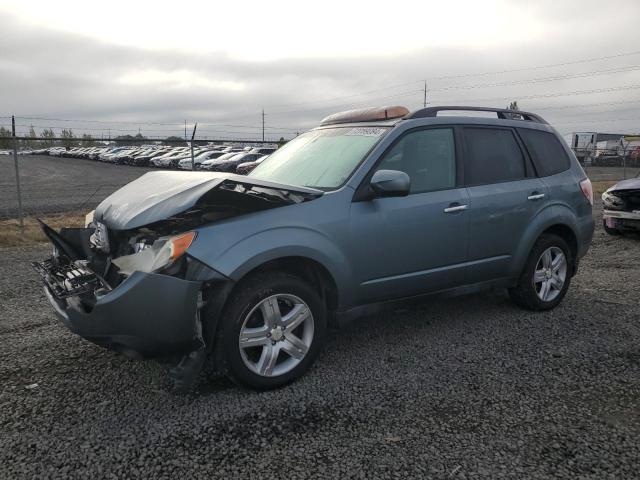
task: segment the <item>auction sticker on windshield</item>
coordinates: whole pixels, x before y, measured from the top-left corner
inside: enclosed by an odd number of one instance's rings
[[[356,127],[358,128],[353,128],[348,131],[345,135],[361,136],[369,136],[378,137],[384,134],[388,130],[383,128],[369,127]]]

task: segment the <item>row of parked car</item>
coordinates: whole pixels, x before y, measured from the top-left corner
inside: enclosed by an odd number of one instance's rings
[[[76,147],[68,149],[61,147],[53,147],[45,149],[33,150],[27,153],[35,154],[87,159],[123,165],[146,166],[168,169],[175,169],[192,170],[192,159],[191,148],[185,146],[177,147],[171,146],[149,145],[151,146],[89,147]],[[269,155],[276,150],[277,146],[241,147],[222,145],[206,145],[194,147],[193,154],[193,169],[228,172],[232,173],[247,174]]]

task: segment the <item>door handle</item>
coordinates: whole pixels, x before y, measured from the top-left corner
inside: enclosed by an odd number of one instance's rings
[[[444,209],[444,213],[453,213],[466,210],[468,207],[468,205],[458,205],[452,204],[452,205]]]
[[[538,193],[534,192],[526,198],[528,198],[528,200],[533,201],[541,199],[545,197],[545,194],[543,193]]]

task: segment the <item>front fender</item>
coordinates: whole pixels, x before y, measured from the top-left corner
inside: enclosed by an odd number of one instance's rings
[[[253,234],[233,243],[223,251],[215,251],[212,244],[189,250],[190,254],[234,281],[238,281],[255,268],[269,261],[285,257],[304,257],[315,261],[323,265],[332,276],[336,284],[339,297],[339,308],[343,306],[349,306],[353,298],[353,274],[349,262],[344,253],[330,238],[318,231],[301,227],[282,226],[273,228]]]
[[[509,274],[513,277],[519,277],[527,259],[536,241],[545,230],[555,225],[561,225],[569,227],[578,240],[579,238],[579,231],[578,222],[573,211],[564,204],[559,203],[552,204],[541,210],[532,220],[528,226],[514,255]]]

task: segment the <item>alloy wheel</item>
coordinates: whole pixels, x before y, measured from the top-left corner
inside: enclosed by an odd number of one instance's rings
[[[299,297],[289,294],[276,294],[261,300],[257,305],[253,307],[244,320],[239,334],[239,346],[242,359],[244,363],[252,372],[265,377],[274,377],[288,373],[293,369],[304,359],[312,344],[314,333],[314,321],[312,313],[308,305]]]
[[[566,280],[567,270],[567,260],[565,255],[561,249],[557,247],[548,247],[541,255],[536,265],[533,280],[534,287],[539,298],[545,302],[552,302],[561,292]]]

